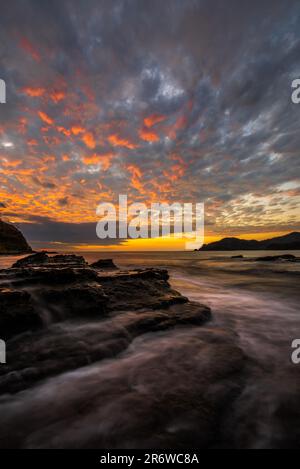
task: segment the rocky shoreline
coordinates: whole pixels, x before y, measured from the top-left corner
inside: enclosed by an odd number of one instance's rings
[[[160,341],[173,334],[182,336],[180,343],[169,346],[167,353],[159,348],[154,351],[156,372],[161,373],[162,363],[166,374],[165,379],[171,380],[169,389],[164,390],[169,396],[157,394],[153,402],[139,401],[140,412],[153,423],[139,437],[136,433],[142,423],[137,421],[130,431],[136,447],[142,447],[145,440],[152,445],[157,445],[157,435],[160,435],[162,445],[168,444],[173,447],[190,445],[190,430],[180,429],[173,434],[166,430],[176,416],[190,421],[188,416],[197,406],[198,447],[210,446],[218,433],[227,400],[239,393],[245,357],[231,335],[225,331],[215,329],[209,325],[212,318],[210,309],[204,305],[192,302],[171,288],[168,281],[168,271],[160,269],[140,269],[120,272],[113,263],[104,262],[103,269],[86,264],[84,258],[77,256],[49,256],[43,252],[18,261],[13,267],[0,271],[0,335],[7,343],[7,363],[0,366],[0,383],[2,422],[0,433],[0,447],[45,447],[53,445],[50,435],[42,444],[28,443],[28,436],[37,426],[42,433],[44,425],[48,425],[46,416],[37,424],[34,420],[25,418],[21,425],[17,424],[18,416],[8,411],[10,399],[21,398],[54,380],[73,370],[84,370],[111,360],[121,363],[132,344],[146,337]],[[76,445],[82,447],[122,447],[129,436],[125,430],[117,437],[114,431],[82,438]],[[59,424],[65,411],[54,409],[50,419]],[[73,447],[76,442],[62,439],[58,447]],[[186,379],[190,380],[190,390],[184,392],[177,388],[186,384]],[[117,378],[114,393],[122,393],[122,387]],[[184,337],[187,331],[193,333],[193,340]],[[145,376],[151,381],[151,365],[149,371]],[[157,408],[161,408],[160,416],[155,419]],[[157,379],[153,376],[153,386],[157,386]],[[178,366],[172,355],[178,355]],[[30,406],[25,405],[24,410],[26,415]],[[211,391],[216,387],[217,394]]]
[[[209,307],[189,300],[170,287],[168,270],[153,268],[120,271],[112,260],[100,260],[90,266],[82,256],[68,255],[49,256],[45,253],[38,253],[19,260],[11,268],[0,270],[0,338],[6,340],[8,363],[0,365],[0,448],[171,448],[176,449],[201,448],[247,448],[256,444],[255,425],[261,425],[254,411],[244,419],[245,406],[249,398],[252,406],[256,399],[252,383],[264,377],[264,371],[259,363],[249,357],[241,347],[239,338],[232,328],[218,325]],[[268,447],[298,447],[297,432],[285,430],[285,422],[292,414],[297,421],[299,383],[293,378],[294,391],[279,405],[274,416],[277,431],[268,439]]]
[[[200,325],[210,320],[212,312],[206,306],[190,302],[184,297],[169,287],[167,270],[153,269],[120,271],[110,262],[111,271],[105,262],[103,271],[99,269],[100,262],[96,263],[96,267],[89,266],[81,256],[69,255],[59,255],[51,257],[44,253],[31,255],[16,262],[11,269],[0,270],[0,324],[1,338],[7,340],[7,365],[0,367],[0,392],[14,392],[24,389],[40,379],[115,355],[126,349],[132,340],[141,334],[160,331],[181,325]],[[84,342],[70,342],[67,346],[64,334],[58,335],[54,333],[57,347],[52,360],[50,349],[45,358],[45,351],[36,349],[36,341],[41,337],[53,340],[52,330],[57,324],[72,320],[81,321],[95,320],[101,321],[123,315],[122,327],[102,338],[97,350],[93,348],[90,354],[86,350]],[[98,343],[100,337],[94,337]],[[131,315],[125,315],[129,310]],[[110,346],[106,347],[109,340]]]

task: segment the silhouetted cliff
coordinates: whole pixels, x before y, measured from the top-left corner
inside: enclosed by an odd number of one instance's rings
[[[11,224],[3,222],[4,221],[0,220],[0,254],[20,254],[32,252],[31,248],[22,234],[16,227]]]

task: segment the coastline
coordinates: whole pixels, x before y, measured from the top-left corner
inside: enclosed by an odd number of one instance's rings
[[[279,296],[278,280],[286,292],[294,284],[281,273],[273,285],[272,266],[267,265],[270,275],[269,280],[263,279],[263,293],[257,288],[249,290],[246,282],[242,285],[235,266],[246,263],[218,256],[200,260],[190,253],[177,254],[177,262],[174,253],[152,255],[135,253],[129,256],[116,259],[121,270],[95,270],[85,263],[86,258],[96,261],[96,255],[79,258],[69,254],[67,258],[54,256],[55,261],[41,265],[23,265],[1,272],[1,282],[7,293],[7,279],[11,290],[8,312],[14,318],[7,341],[8,364],[0,369],[0,389],[6,396],[0,410],[9,427],[13,429],[21,418],[18,443],[8,429],[0,438],[2,447],[6,447],[8,439],[21,447],[98,447],[113,448],[150,446],[187,447],[194,442],[199,448],[222,447],[273,447],[279,437],[273,429],[267,440],[258,443],[259,431],[255,436],[251,430],[256,423],[255,416],[264,401],[259,395],[272,396],[276,409],[289,402],[289,412],[297,409],[293,401],[300,391],[295,376],[296,369],[290,363],[288,344],[284,338],[282,326],[284,320],[286,337],[298,325],[292,304]],[[15,331],[15,317],[26,312],[31,321],[23,326],[23,331]],[[282,402],[280,381],[294,383]],[[265,408],[261,424],[272,421],[276,416]],[[293,435],[287,431],[281,444],[292,447]],[[106,424],[95,434],[92,430],[98,420]],[[245,398],[253,408],[249,415],[244,403]],[[82,428],[78,435],[72,431],[73,425]],[[80,415],[73,411],[74,406],[84,409]],[[231,269],[230,274],[225,273],[224,264]],[[295,289],[295,305],[300,300]],[[243,415],[243,429],[239,420],[239,414]],[[280,419],[273,428],[284,424]],[[140,262],[133,267],[138,254]],[[128,416],[126,423],[120,415]],[[271,373],[263,371],[267,365]],[[252,390],[252,382],[256,384],[256,390]],[[52,420],[52,431],[47,430]],[[84,411],[86,401],[91,403]],[[107,408],[111,409],[109,417],[106,413]],[[20,410],[15,414],[16,403]],[[232,423],[227,422],[228,412]],[[39,411],[34,414],[39,401]],[[165,268],[167,264],[171,279]]]

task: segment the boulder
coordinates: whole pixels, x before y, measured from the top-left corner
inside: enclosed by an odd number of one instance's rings
[[[45,251],[41,251],[43,252],[36,253],[29,256],[21,259],[16,262],[12,267],[17,268],[29,266],[36,266],[53,265],[57,267],[62,266],[74,267],[79,266],[86,266],[87,264],[85,260],[82,256],[72,255],[56,255],[50,258]]]
[[[114,270],[118,268],[114,263],[112,259],[99,259],[99,260],[91,264],[90,267],[97,269],[104,270]]]

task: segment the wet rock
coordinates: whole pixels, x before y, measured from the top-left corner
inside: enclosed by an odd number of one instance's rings
[[[104,270],[114,270],[119,268],[114,264],[114,263],[112,259],[100,259],[96,262],[91,264],[90,267],[97,269]]]
[[[23,335],[15,338],[8,342],[7,347],[8,360],[5,366],[0,367],[0,391],[17,392],[31,386],[34,382],[61,372],[71,370],[100,360],[114,357],[128,348],[131,342],[136,338],[144,334],[174,329],[179,326],[198,325],[203,325],[211,319],[211,310],[205,306],[195,303],[187,303],[182,305],[175,305],[165,310],[150,310],[116,313],[112,316],[104,318],[105,320],[91,323],[81,322],[69,322],[64,325],[54,324],[45,330],[37,331],[33,334]],[[99,319],[99,309],[94,312]]]
[[[101,272],[88,266],[83,258],[76,256],[55,256],[50,258],[44,253],[38,253],[21,260],[13,268],[0,271],[0,283],[11,292],[19,291],[19,295],[26,297],[30,305],[30,309],[24,307],[22,301],[15,301],[14,308],[10,311],[12,302],[8,303],[0,291],[0,302],[2,300],[2,314],[4,331],[8,336],[15,335],[27,328],[23,325],[24,319],[20,319],[20,326],[18,317],[25,318],[28,311],[28,327],[47,327],[53,323],[79,318],[83,320],[90,318],[103,319],[109,314],[113,314],[118,311],[139,311],[146,308],[147,310],[164,309],[176,304],[183,304],[188,302],[187,298],[172,290],[168,282],[168,274],[167,270],[151,269],[129,271]],[[188,318],[187,310],[184,311],[185,319],[179,315],[168,318],[158,315],[153,320],[159,329],[164,329],[163,323],[173,325],[180,324],[185,321],[197,321],[196,316]],[[13,316],[15,320],[8,325],[8,318]]]
[[[34,330],[42,326],[42,319],[34,308],[31,296],[28,292],[20,290],[16,290],[5,288],[0,288],[0,331],[1,339],[7,340],[9,338],[14,335],[19,334],[25,331],[29,331]]]
[[[206,306],[189,300],[170,288],[168,271],[161,269],[150,269],[126,271],[100,271],[71,256],[58,256],[54,259],[38,256],[29,263],[0,272],[0,330],[5,332],[7,340],[7,363],[0,366],[0,393],[6,394],[5,403],[0,402],[1,427],[0,432],[0,447],[37,448],[49,447],[74,448],[130,448],[169,447],[181,449],[190,447],[207,448],[228,437],[222,426],[232,404],[243,390],[243,374],[246,360],[234,335],[210,324],[211,310]]]
[[[24,258],[20,259],[15,263],[14,263],[12,267],[14,268],[18,268],[27,266],[36,265],[46,264],[48,261],[48,255],[44,252],[40,252],[42,253],[36,253],[28,256]]]
[[[85,260],[82,256],[72,255],[56,255],[50,258],[47,253],[43,251],[44,252],[37,253],[21,259],[16,262],[12,267],[14,268],[18,268],[30,266],[42,266],[46,265],[58,267],[62,267],[67,266],[69,267],[86,266],[87,264]]]
[[[0,276],[0,326],[2,337],[9,339],[8,353],[14,366],[1,367],[1,377],[0,389],[20,390],[35,381],[62,371],[72,369],[103,358],[107,358],[127,348],[134,338],[145,333],[161,331],[181,326],[192,325],[202,325],[210,319],[211,315],[210,309],[202,305],[190,302],[176,291],[172,290],[168,282],[169,276],[167,270],[155,269],[136,270],[130,271],[100,272],[86,265],[85,261],[75,256],[56,256],[50,259],[46,253],[39,253],[23,259],[12,268],[1,271]],[[59,328],[58,323],[63,326],[68,320],[73,323],[80,321],[78,340],[72,341]],[[84,334],[86,319],[97,321],[95,326],[96,334]],[[45,352],[55,349],[55,356],[52,358]],[[44,345],[39,348],[40,340]],[[109,328],[106,321],[111,321]],[[80,264],[74,268],[74,263]],[[37,341],[37,347],[32,343]],[[68,330],[72,328],[69,323]],[[20,354],[22,348],[24,353]]]
[[[62,289],[42,289],[36,293],[36,297],[39,303],[44,305],[44,307],[48,312],[50,314],[51,322],[62,321],[71,318],[81,317],[82,319],[94,317],[101,319],[107,312],[107,307],[108,299],[100,285],[88,285],[84,284],[79,286],[68,286]]]
[[[296,256],[289,254],[283,254],[285,255],[280,255],[270,256],[260,257],[256,259],[256,261],[269,262],[284,261],[291,262],[295,262],[300,260]]]
[[[73,255],[56,255],[52,257],[49,257],[48,263],[51,264],[59,265],[78,266],[86,266],[88,265],[83,256]]]
[[[0,430],[0,447],[39,448],[168,448],[181,450],[185,448],[209,448],[226,438],[226,431],[223,427],[224,418],[230,409],[230,405],[239,395],[243,387],[242,373],[245,365],[245,357],[228,333],[205,328],[201,329],[164,332],[158,337],[152,336],[147,340],[136,339],[126,354],[121,357],[82,368],[74,373],[61,374],[27,391],[8,397],[0,407],[2,424]],[[24,382],[34,376],[34,367],[22,372]],[[53,355],[48,351],[49,360],[53,360]]]
[[[116,274],[106,275],[99,274],[98,278],[105,292],[109,299],[108,307],[112,310],[123,310],[147,308],[152,309],[157,309],[167,307],[173,304],[180,303],[186,303],[188,299],[172,289],[168,282],[169,276],[167,270],[157,269],[147,269],[125,272],[117,272]]]
[[[10,280],[11,285],[24,288],[26,287],[44,285],[55,285],[59,286],[74,283],[78,283],[98,281],[98,276],[96,271],[89,268],[55,267],[47,267],[43,268],[39,266],[35,268],[11,269],[8,273],[8,277]],[[3,272],[2,277],[3,279]]]

